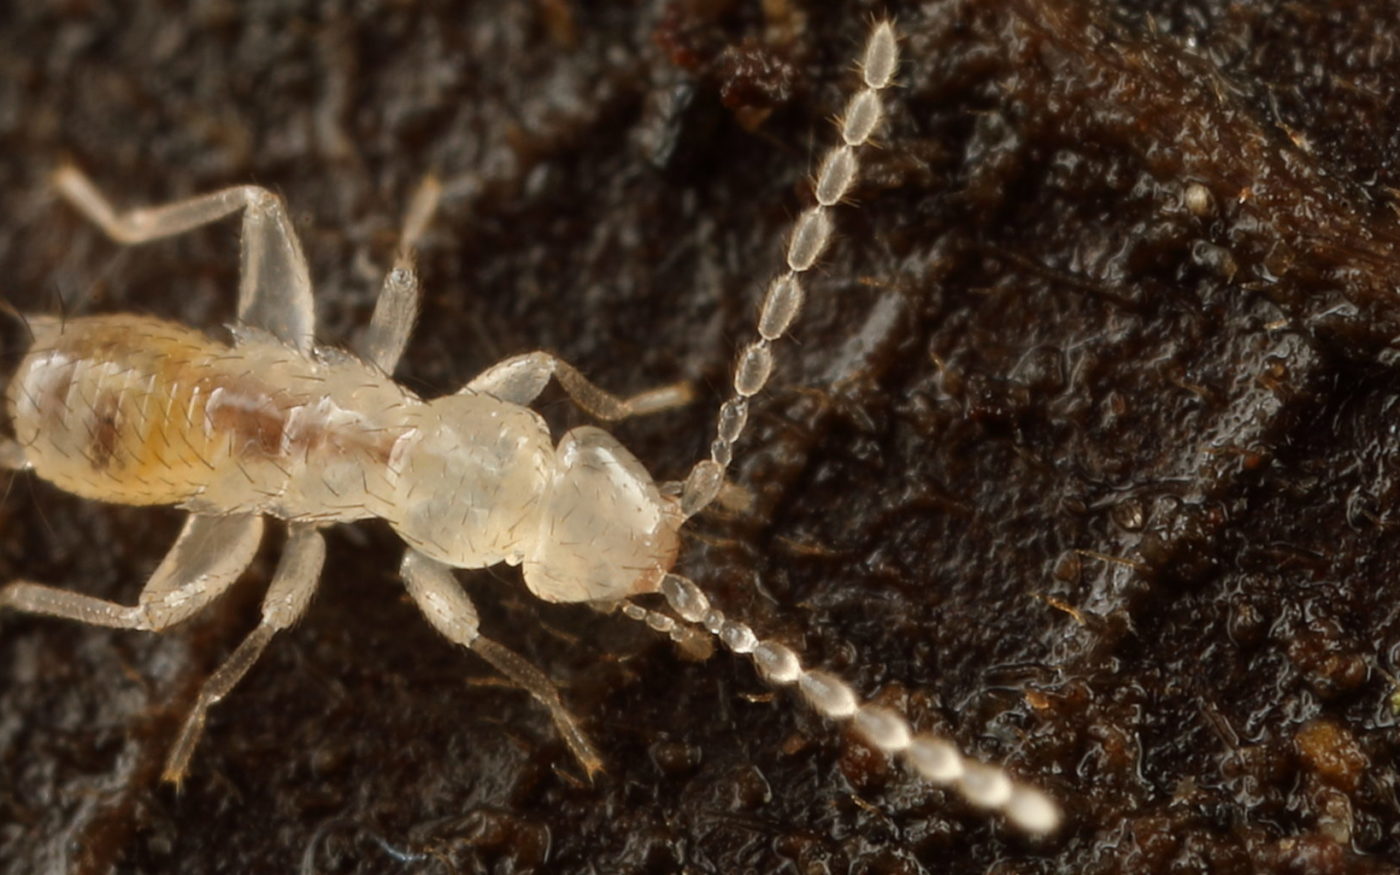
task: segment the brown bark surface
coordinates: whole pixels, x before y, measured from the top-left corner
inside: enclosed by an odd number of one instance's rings
[[[1069,818],[1057,836],[1033,842],[895,768],[724,653],[696,664],[628,620],[533,601],[510,568],[461,573],[489,632],[554,676],[609,766],[590,786],[536,704],[431,632],[395,580],[400,544],[383,524],[336,528],[318,600],[215,712],[181,791],[159,784],[160,764],[199,685],[249,628],[282,539],[272,536],[242,585],[198,620],[160,637],[9,615],[0,618],[0,873],[349,872],[1394,872],[1400,853],[1396,773],[1400,614],[1395,517],[1400,168],[1400,13],[1393,4],[937,0],[921,3],[775,2],[168,3],[15,3],[0,15],[0,294],[24,312],[149,312],[213,330],[233,317],[237,222],[123,250],[55,199],[45,180],[58,161],[74,160],[123,205],[143,205],[252,181],[286,196],[313,268],[321,340],[346,345],[366,323],[408,199],[425,172],[441,176],[450,194],[420,249],[425,309],[399,377],[425,395],[450,391],[503,356],[545,347],[620,393],[687,378],[704,399],[687,409],[614,429],[659,478],[678,478],[706,449],[731,365],[832,128],[872,14],[896,13],[905,57],[880,150],[867,154],[856,196],[740,448],[735,478],[754,498],[748,511],[709,515],[691,529],[680,563],[729,612],[851,679],[859,690],[1052,791]],[[19,475],[0,501],[0,581],[23,575],[129,603],[178,529],[178,512],[98,506]],[[553,390],[540,407],[558,429],[583,420]],[[8,327],[2,361],[16,364],[23,331]]]

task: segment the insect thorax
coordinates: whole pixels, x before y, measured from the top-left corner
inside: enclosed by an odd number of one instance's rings
[[[585,427],[569,432],[555,449],[543,419],[531,410],[481,394],[466,392],[435,400],[412,414],[414,432],[402,442],[391,463],[398,486],[398,504],[387,516],[400,535],[421,552],[452,567],[484,567],[501,562],[524,566],[525,583],[537,596],[550,601],[609,601],[652,590],[675,559],[679,521],[671,501],[662,497],[647,472],[621,444],[601,429]]]

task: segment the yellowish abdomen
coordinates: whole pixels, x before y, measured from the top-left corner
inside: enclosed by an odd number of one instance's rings
[[[7,390],[7,404],[17,437],[37,474],[66,490],[85,497],[134,505],[181,504],[202,493],[231,461],[253,449],[246,442],[271,440],[278,421],[275,398],[264,393],[258,403],[268,409],[239,411],[236,419],[227,407],[209,403],[229,393],[236,378],[219,365],[234,351],[196,330],[154,318],[131,315],[112,315],[36,323],[35,341]],[[242,397],[258,395],[243,386]]]

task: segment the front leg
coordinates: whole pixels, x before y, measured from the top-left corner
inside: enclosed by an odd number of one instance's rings
[[[82,172],[69,164],[54,173],[54,185],[69,202],[115,240],[130,245],[179,234],[219,220],[242,209],[243,213],[238,318],[242,323],[265,330],[304,353],[313,347],[314,315],[311,284],[304,254],[281,199],[267,189],[246,184],[160,206],[141,208],[119,213]]]
[[[553,682],[522,657],[502,645],[479,634],[477,613],[469,598],[454,578],[450,568],[413,550],[408,550],[402,563],[401,573],[410,594],[433,626],[449,640],[470,648],[515,684],[526,691],[547,708],[563,739],[590,777],[602,771],[602,760],[564,705]]]
[[[465,391],[488,394],[510,403],[528,405],[541,393],[551,377],[557,380],[575,405],[599,419],[606,421],[617,421],[635,416],[652,414],[687,404],[694,396],[688,383],[679,382],[643,392],[628,398],[619,398],[591,382],[569,363],[547,352],[537,351],[512,357],[492,366],[468,383]]]

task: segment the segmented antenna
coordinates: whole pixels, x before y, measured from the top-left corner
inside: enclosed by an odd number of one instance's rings
[[[829,672],[804,668],[794,651],[782,644],[758,638],[746,624],[729,619],[712,605],[694,581],[671,572],[663,578],[660,591],[682,622],[630,602],[624,605],[621,612],[682,644],[700,628],[711,634],[733,653],[750,657],[762,678],[776,686],[796,686],[811,707],[834,722],[847,722],[859,737],[891,758],[899,757],[917,774],[935,786],[952,786],[973,806],[1002,813],[1015,826],[1035,836],[1056,831],[1061,820],[1060,808],[1047,794],[1035,787],[1015,780],[1001,768],[963,755],[953,742],[929,733],[916,732],[903,715],[892,709],[862,701],[845,681]]]
[[[814,185],[815,203],[802,212],[795,223],[788,242],[785,271],[769,282],[757,323],[759,338],[749,343],[738,357],[733,383],[734,395],[721,406],[710,459],[697,462],[687,477],[682,490],[681,509],[687,518],[706,508],[719,493],[737,441],[747,424],[749,399],[765,387],[773,368],[772,343],[784,335],[800,311],[804,296],[800,275],[809,270],[828,246],[833,228],[829,209],[846,197],[858,173],[857,149],[868,142],[883,116],[880,92],[891,84],[898,62],[898,47],[892,23],[887,20],[875,24],[860,62],[863,87],[851,97],[839,121],[841,142],[829,151],[819,166]]]
[[[887,755],[900,758],[916,773],[934,785],[954,787],[971,805],[999,812],[1020,829],[1038,835],[1054,831],[1062,820],[1059,806],[1041,790],[1013,779],[1001,768],[963,755],[952,741],[927,733],[916,733],[904,716],[888,708],[861,701],[847,683],[828,672],[804,668],[790,647],[758,638],[747,625],[726,618],[691,580],[670,572],[661,581],[661,592],[680,621],[633,603],[623,605],[623,613],[682,643],[703,629],[734,653],[750,657],[762,678],[778,686],[796,686],[812,708],[830,720],[849,723],[858,736]],[[847,195],[858,173],[856,150],[868,141],[884,115],[879,93],[891,84],[898,62],[898,47],[892,23],[880,20],[873,28],[860,62],[863,87],[851,97],[840,119],[841,142],[828,152],[817,171],[814,188],[816,202],[799,216],[789,237],[785,271],[770,281],[758,319],[758,338],[748,344],[738,358],[733,384],[734,395],[722,405],[710,458],[696,463],[683,485],[681,510],[688,518],[706,508],[719,493],[737,441],[747,424],[749,399],[765,387],[773,368],[772,344],[786,333],[804,302],[801,275],[810,269],[830,242],[832,226],[829,210]]]

